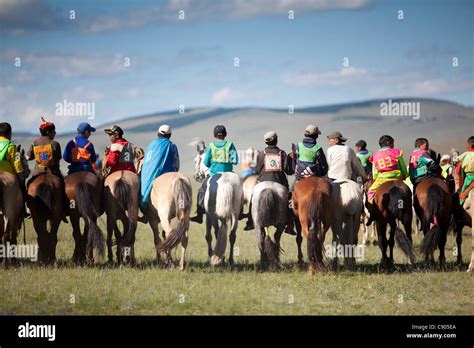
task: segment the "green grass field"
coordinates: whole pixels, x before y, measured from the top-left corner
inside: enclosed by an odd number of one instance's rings
[[[311,275],[305,270],[299,270],[296,264],[296,244],[293,236],[283,235],[282,239],[284,271],[259,273],[257,266],[259,256],[254,231],[246,232],[239,227],[236,245],[236,267],[232,270],[227,266],[212,270],[209,265],[203,226],[191,224],[188,252],[188,268],[183,272],[162,268],[154,265],[154,249],[151,229],[147,226],[139,224],[136,247],[137,267],[109,267],[104,260],[99,260],[93,268],[72,266],[73,241],[70,225],[61,224],[57,252],[58,261],[55,267],[44,268],[30,263],[0,271],[0,314],[33,315],[47,314],[56,315],[80,314],[85,315],[255,315],[259,314],[294,315],[426,315],[430,314],[451,315],[474,315],[473,280],[472,275],[454,267],[453,248],[456,244],[451,234],[446,247],[448,268],[445,273],[436,270],[424,271],[419,254],[417,269],[409,273],[404,266],[406,260],[397,246],[395,256],[396,270],[392,273],[381,272],[378,268],[380,252],[377,246],[365,247],[365,261],[358,261],[358,272],[345,272]],[[465,229],[463,247],[464,263],[470,259],[470,237]],[[27,230],[27,243],[36,243],[36,236],[29,220]],[[329,231],[325,243],[331,243],[333,234]],[[421,238],[415,235],[415,245],[419,244]],[[103,216],[99,226],[105,231]]]

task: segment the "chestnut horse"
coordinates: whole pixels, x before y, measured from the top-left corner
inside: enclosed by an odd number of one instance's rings
[[[38,261],[45,265],[54,263],[56,259],[57,231],[62,220],[67,223],[65,210],[66,198],[64,188],[64,180],[55,175],[50,173],[44,173],[31,180],[28,185],[28,192],[27,203],[30,210],[33,222],[34,228],[37,234],[39,250]]]
[[[434,252],[438,246],[440,252],[439,259],[439,265],[441,269],[445,269],[445,261],[446,261],[444,249],[446,243],[448,230],[450,226],[452,211],[452,193],[446,181],[437,177],[430,177],[421,181],[417,186],[414,195],[414,203],[415,211],[422,223],[424,238],[420,246],[420,250],[424,253],[426,266],[429,266],[430,259],[434,264]],[[462,261],[460,258],[461,247],[459,238],[457,238],[458,246],[458,262]]]
[[[65,190],[67,198],[69,201],[68,206],[70,220],[73,228],[73,235],[75,242],[75,247],[73,257],[75,263],[82,264],[87,260],[88,265],[93,263],[93,248],[97,249],[100,257],[104,255],[105,241],[101,231],[97,224],[97,219],[103,213],[101,203],[103,187],[103,182],[98,176],[91,172],[84,171],[69,174],[65,179]],[[81,216],[84,221],[84,233],[81,235],[80,222]]]
[[[308,257],[310,264],[310,270],[313,274],[318,271],[326,271],[327,269],[323,262],[323,252],[325,235],[332,223],[332,188],[331,184],[327,179],[316,177],[308,177],[296,183],[293,195],[293,212],[301,224],[296,224],[298,233],[303,235],[307,240],[307,247]]]
[[[384,183],[378,188],[374,196],[373,204],[375,204],[374,212],[378,236],[378,243],[382,253],[382,256],[380,264],[382,268],[393,267],[393,248],[396,240],[398,245],[409,259],[409,264],[414,264],[416,260],[413,250],[412,243],[412,221],[413,217],[412,200],[412,194],[410,188],[400,180],[393,180]],[[390,225],[390,236],[388,242],[386,232],[387,228],[387,224]],[[405,234],[399,227],[399,221],[404,226]],[[387,244],[390,248],[390,256],[387,258]]]

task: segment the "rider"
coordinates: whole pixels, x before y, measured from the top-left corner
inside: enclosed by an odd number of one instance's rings
[[[46,121],[43,117],[39,129],[41,136],[34,141],[28,150],[26,156],[28,161],[36,160],[36,166],[32,178],[29,180],[28,185],[38,176],[44,173],[50,173],[57,176],[61,179],[63,179],[60,169],[61,151],[61,147],[59,143],[54,140],[56,133],[54,123]]]
[[[88,171],[95,174],[93,167],[93,163],[95,163],[97,158],[93,144],[88,139],[90,136],[96,129],[92,127],[89,123],[83,122],[78,125],[77,130],[78,134],[71,140],[67,144],[63,154],[63,158],[66,162],[71,163],[68,168],[68,174],[83,171]]]
[[[368,160],[373,164],[373,175],[374,181],[368,191],[367,196],[368,200],[366,205],[370,213],[370,217],[367,223],[368,227],[374,219],[374,206],[373,201],[376,191],[383,183],[394,180],[403,180],[408,177],[407,167],[403,158],[403,153],[401,149],[394,148],[394,139],[389,135],[383,135],[379,140],[380,150],[376,151]]]
[[[17,151],[17,147],[11,140],[12,132],[12,128],[10,124],[6,122],[2,122],[0,125],[0,172],[8,172],[17,176],[23,197],[23,201],[26,202],[27,194],[25,184],[24,169],[21,163],[21,159]],[[23,204],[22,213],[24,217],[29,217]]]
[[[139,148],[132,143],[123,138],[124,133],[120,126],[114,125],[112,128],[105,129],[105,133],[109,135],[109,139],[111,144],[106,147],[105,152],[106,159],[105,168],[105,176],[117,171],[127,170],[136,173],[135,160],[139,161],[143,159],[143,150]]]
[[[448,154],[443,154],[440,160],[440,164],[442,171],[441,175],[445,178],[447,179],[453,175],[453,169],[450,163],[451,159],[450,155]]]
[[[344,144],[347,140],[341,133],[336,131],[328,135],[329,147],[327,153],[327,157],[329,166],[328,177],[330,181],[342,180],[345,179],[350,180],[355,177],[361,177],[364,182],[367,178],[366,174],[360,162],[357,158],[355,152],[350,148]]]
[[[413,193],[415,193],[417,185],[424,179],[428,177],[436,175],[440,173],[440,169],[438,164],[433,160],[430,154],[429,143],[426,138],[418,138],[415,142],[415,148],[410,156],[409,167],[409,172],[411,181],[413,184]]]
[[[225,140],[227,133],[225,126],[221,125],[217,125],[214,129],[214,133],[215,141],[209,144],[204,160],[204,165],[210,168],[210,176],[225,172],[233,172],[233,165],[238,165],[238,155],[233,143]],[[205,212],[204,201],[207,184],[209,178],[206,178],[198,192],[197,207],[197,212],[196,216],[192,217],[191,221],[201,224],[203,221],[203,216]]]
[[[146,215],[154,180],[161,175],[165,173],[179,171],[180,165],[179,153],[177,146],[170,140],[172,133],[171,127],[168,125],[163,125],[159,127],[157,138],[150,143],[147,148],[145,153],[144,160],[141,172],[141,197],[140,204],[142,212]]]
[[[256,168],[256,173],[258,176],[258,182],[270,181],[279,183],[289,190],[287,175],[293,175],[293,169],[291,164],[291,160],[286,153],[277,146],[278,141],[278,137],[277,133],[273,131],[270,131],[264,134],[264,141],[267,146],[263,151],[258,154]],[[250,230],[254,228],[251,214],[250,213],[244,230]],[[251,202],[250,204],[250,212],[251,210]]]
[[[322,133],[315,124],[311,124],[306,127],[303,141],[298,143],[296,147],[294,147],[294,155],[293,166],[295,169],[296,182],[306,177],[313,176],[321,177],[326,175],[328,170],[328,166],[323,149],[317,144],[318,135]]]
[[[369,160],[370,156],[372,156],[372,151],[368,150],[367,149],[367,144],[365,140],[359,140],[355,145],[355,147],[356,155],[360,162],[367,176],[371,176],[372,170],[372,164]]]
[[[458,157],[459,161],[456,171],[460,179],[460,194],[459,196],[461,205],[464,203],[471,191],[474,187],[474,136],[470,136],[467,141],[467,151],[462,154]]]

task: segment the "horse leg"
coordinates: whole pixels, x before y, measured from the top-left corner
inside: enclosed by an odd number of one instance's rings
[[[296,240],[298,252],[298,263],[301,268],[304,264],[304,259],[302,251],[302,241],[303,241],[301,224],[298,218],[296,218],[295,221],[296,233],[297,231]]]
[[[89,231],[90,227],[90,222],[86,219],[83,238],[84,246],[84,250],[85,254],[86,262],[88,266],[92,266],[94,263],[93,249],[93,245],[92,238],[89,239],[89,235],[91,235],[91,232]]]
[[[186,233],[182,236],[181,241],[182,250],[181,253],[181,257],[179,265],[179,268],[182,272],[185,268],[186,264],[186,251],[188,243],[188,233],[186,230]]]
[[[230,248],[229,259],[229,263],[232,267],[234,264],[234,247],[236,239],[236,232],[238,224],[237,225],[238,220],[238,216],[233,215],[231,218],[231,231],[229,236]]]
[[[81,257],[81,252],[82,238],[80,230],[80,224],[79,217],[77,214],[71,213],[70,215],[70,219],[73,230],[73,237],[75,242],[75,246],[73,256],[73,261],[75,264],[79,264],[82,262]]]
[[[397,223],[395,222],[391,223],[390,224],[390,234],[388,243],[389,247],[389,266],[392,267],[394,266],[393,249],[394,249],[395,241],[395,231],[397,227]]]
[[[381,260],[380,265],[383,269],[387,267],[388,260],[387,253],[387,240],[386,235],[387,223],[385,222],[381,222],[377,219],[376,223],[378,242],[379,247],[382,253],[382,257]]]
[[[284,223],[283,225],[278,225],[276,231],[274,235],[275,243],[278,251],[277,254],[277,265],[275,265],[279,268],[281,268],[280,258],[280,254],[281,246],[280,248],[281,242],[281,237],[286,227]]]
[[[206,236],[205,236],[207,244],[208,244],[208,257],[211,258],[213,253],[212,246],[212,231],[211,233],[212,225],[211,220],[208,214],[206,214]]]
[[[456,249],[457,247],[456,254],[457,259],[456,263],[458,267],[461,266],[462,266],[462,250],[461,252],[462,244],[462,239],[463,241],[462,234],[462,224],[460,228],[458,228],[458,224],[457,222],[455,226],[456,242]],[[473,256],[474,258],[474,253]]]
[[[159,224],[157,215],[150,212],[149,215],[149,223],[153,233],[155,249],[156,253],[156,261],[157,263],[161,263],[160,253],[156,250],[161,241],[160,238],[159,228],[158,224]]]
[[[441,230],[441,234],[438,243],[439,253],[440,251],[439,260],[439,266],[440,270],[446,270],[446,266],[445,247],[447,239],[447,232],[448,228],[444,226],[440,226]]]
[[[264,228],[256,224],[255,225],[255,229],[257,232],[256,236],[257,238],[257,243],[259,248],[260,254],[260,269],[263,271],[267,269],[268,263],[267,257],[265,253],[265,245],[264,247],[265,233]]]
[[[33,225],[35,230],[37,234],[37,239],[39,248],[38,253],[38,260],[40,264],[46,264],[49,257],[48,256],[49,252],[48,251],[48,237],[46,229],[46,219],[40,215],[35,214],[33,221]]]
[[[113,242],[112,239],[114,227],[114,218],[111,216],[107,215],[107,222],[106,220],[107,228],[107,241],[106,239],[108,254],[108,260],[109,264],[113,264],[113,251],[112,246]]]
[[[59,216],[55,216],[52,221],[51,224],[50,238],[51,242],[51,263],[54,263],[56,260],[56,249],[58,240],[57,237],[57,233],[61,222],[61,218]]]

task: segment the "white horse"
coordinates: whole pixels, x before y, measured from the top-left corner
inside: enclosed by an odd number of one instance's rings
[[[253,192],[254,189],[257,184],[258,179],[258,175],[253,174],[246,176],[243,180],[243,206],[247,206],[249,210],[247,215],[253,214],[250,210],[250,204],[252,200],[252,196]],[[244,218],[248,216],[242,212],[242,218]]]
[[[257,239],[261,257],[260,261],[262,270],[270,263],[274,267],[280,268],[281,266],[279,257],[281,249],[280,244],[280,239],[286,225],[288,202],[288,189],[282,185],[275,182],[266,181],[257,184],[254,188],[252,199],[252,216],[257,234]],[[269,229],[270,226],[276,226],[276,231],[274,235],[275,243],[271,239]]]
[[[230,249],[229,264],[233,265],[234,261],[233,256],[236,237],[236,232],[238,225],[238,220],[242,207],[243,196],[242,187],[242,180],[236,173],[230,172],[226,172],[209,177],[206,191],[204,199],[204,203],[206,214],[206,239],[208,246],[208,253],[211,260],[211,265],[216,266],[221,264],[224,257],[227,241],[228,224],[230,223],[230,234],[229,238],[230,244]],[[205,151],[200,152],[198,147],[198,154],[195,159],[194,177],[198,182],[202,182],[206,179],[209,169],[203,164]],[[216,237],[216,245],[214,251],[212,248],[212,238],[211,229],[214,228]]]
[[[155,247],[157,254],[157,261],[160,262],[160,252],[166,253],[166,262],[167,266],[172,266],[171,250],[176,247],[181,242],[182,248],[181,257],[179,265],[180,270],[184,270],[185,266],[185,260],[188,241],[188,234],[190,223],[190,215],[192,204],[192,188],[190,180],[179,172],[170,172],[161,175],[154,180],[152,188],[148,213],[149,223],[153,231]],[[165,240],[161,244],[159,233],[158,225],[160,221],[165,234]],[[173,218],[177,218],[177,224],[173,229],[171,222]]]
[[[344,263],[347,269],[355,270],[355,259],[361,215],[363,210],[363,191],[361,186],[352,180],[339,180],[332,183],[332,197],[334,206],[333,221],[331,228],[333,233],[333,244],[335,254],[333,260],[333,266],[337,269],[338,261],[338,250],[342,247],[344,258]]]

